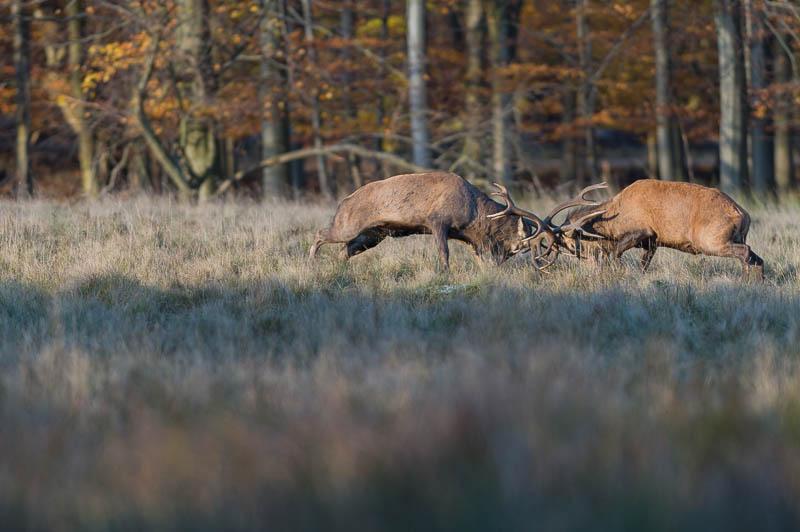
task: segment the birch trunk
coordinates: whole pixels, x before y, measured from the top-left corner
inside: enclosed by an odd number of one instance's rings
[[[408,0],[407,7],[407,35],[409,82],[409,97],[412,141],[413,145],[413,161],[417,166],[431,167],[430,140],[430,134],[427,122],[427,100],[425,76],[426,66],[426,9],[424,0]]]

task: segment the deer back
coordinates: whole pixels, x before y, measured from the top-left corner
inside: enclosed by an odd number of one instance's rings
[[[432,172],[424,174],[404,174],[373,182],[361,187],[344,199],[340,204],[336,214],[336,222],[352,227],[365,227],[381,225],[416,226],[425,226],[433,217],[453,226],[464,226],[477,215],[476,193],[481,194],[477,189],[457,175],[443,172]]]
[[[652,180],[639,180],[625,188],[604,206],[608,210],[594,225],[595,229],[610,238],[617,239],[634,230],[648,229],[654,232],[662,245],[677,246],[703,238],[723,238],[729,235],[732,229],[740,226],[748,217],[746,211],[728,196],[719,190],[689,183]]]

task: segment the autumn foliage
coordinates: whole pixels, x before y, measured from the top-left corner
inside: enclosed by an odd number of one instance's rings
[[[35,184],[40,193],[75,194],[79,192],[78,166],[88,166],[99,191],[147,190],[158,194],[174,190],[177,171],[193,191],[207,184],[210,191],[249,168],[229,190],[258,195],[261,186],[260,161],[265,124],[278,121],[287,138],[277,152],[288,152],[313,145],[312,108],[318,101],[321,144],[352,143],[374,151],[410,159],[405,5],[381,0],[311,2],[310,18],[305,20],[300,1],[232,0],[119,1],[89,0],[80,3],[78,67],[71,66],[67,28],[71,19],[64,0],[20,4],[31,28],[32,152]],[[479,75],[467,84],[468,55],[466,17],[469,1],[435,0],[427,2],[426,86],[433,167],[461,172],[474,180],[492,178],[493,95],[501,95],[509,148],[506,156],[512,182],[542,190],[607,172],[618,184],[657,173],[652,163],[656,116],[651,1],[619,2],[551,2],[535,0],[478,0],[483,18],[477,28]],[[714,145],[719,139],[719,98],[715,2],[668,2],[673,103],[666,111],[675,118],[692,179],[715,183]],[[772,116],[789,117],[790,135],[797,103],[797,9],[788,3],[751,1],[742,28],[743,45],[760,39],[767,47],[767,86],[747,92],[750,116],[767,120],[766,132],[773,134]],[[0,25],[0,122],[0,172],[5,171],[7,192],[13,190],[16,93],[12,23]],[[357,185],[404,169],[377,159],[329,154],[323,160],[337,195],[347,193]],[[314,169],[319,160],[308,158],[287,162],[284,193],[313,194],[320,190]],[[176,165],[171,171],[156,155],[135,112],[137,86],[146,74],[142,106],[156,139]],[[76,134],[85,130],[91,136],[92,162],[78,161]],[[196,171],[192,143],[205,142],[209,170]],[[498,43],[493,34],[493,14],[503,12],[505,39]],[[480,149],[465,155],[466,138],[478,138]],[[750,22],[757,12],[767,22],[758,33]],[[507,59],[499,64],[492,54],[493,46],[500,46]],[[583,9],[585,36],[575,20]],[[11,2],[4,2],[0,9],[5,22]],[[581,107],[584,90],[593,104]],[[587,130],[597,144],[588,149]],[[153,55],[151,72],[145,73],[149,55]],[[72,81],[77,69],[80,95]],[[311,21],[313,41],[304,33]]]

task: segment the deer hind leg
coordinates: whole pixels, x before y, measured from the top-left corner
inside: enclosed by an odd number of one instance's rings
[[[753,267],[759,280],[762,281],[764,280],[764,262],[762,258],[756,254],[751,249],[747,258],[746,261],[749,265]]]
[[[719,253],[708,253],[710,254],[725,257],[735,258],[741,261],[743,267],[742,276],[745,278],[749,277],[751,266],[754,268],[759,280],[763,280],[763,269],[764,261],[756,254],[752,251],[749,245],[742,243],[728,243]]]
[[[317,252],[320,246],[324,244],[332,242],[331,237],[331,228],[328,228],[319,230],[316,234],[315,240],[309,251],[309,259],[314,260]]]
[[[384,232],[374,230],[364,232],[348,242],[340,255],[344,260],[361,253],[376,246],[386,238],[387,234]]]
[[[315,240],[309,251],[309,257],[312,261],[314,259],[319,248],[324,244],[337,243],[347,243],[359,238],[360,234],[356,233],[345,233],[341,230],[337,228],[335,222],[332,227],[319,230],[316,235]]]

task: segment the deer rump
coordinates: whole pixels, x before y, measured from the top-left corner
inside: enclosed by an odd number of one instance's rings
[[[347,259],[374,247],[387,237],[400,237],[416,234],[432,234],[444,268],[449,268],[448,239],[455,239],[468,244],[478,259],[485,253],[490,253],[497,262],[501,262],[518,251],[513,244],[530,233],[530,225],[520,218],[502,223],[492,223],[485,216],[500,211],[502,207],[458,175],[444,172],[427,173],[399,175],[362,186],[343,200],[338,207],[331,227],[319,230],[309,252],[310,260],[314,258],[320,246],[330,243],[345,243],[340,258]]]

